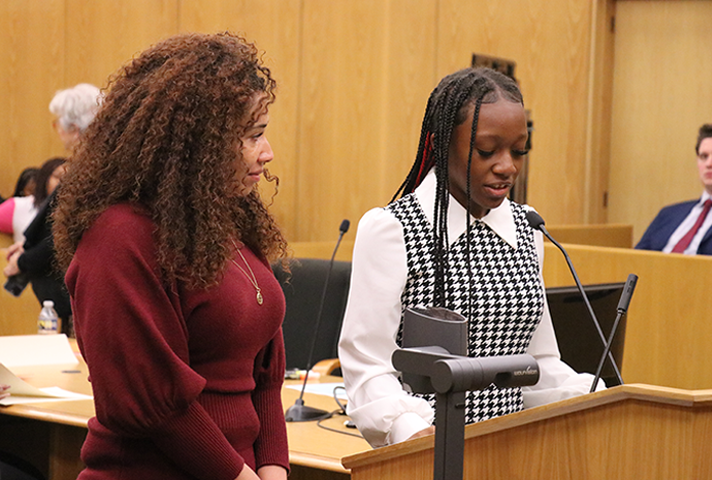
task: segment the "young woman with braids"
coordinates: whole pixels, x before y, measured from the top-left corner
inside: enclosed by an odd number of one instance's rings
[[[261,200],[256,186],[261,176],[274,181],[264,166],[274,158],[265,134],[276,85],[254,46],[238,36],[185,34],[172,37],[152,47],[130,62],[113,80],[95,121],[88,128],[59,194],[54,231],[59,262],[66,268],[66,283],[71,296],[78,344],[89,368],[96,410],[81,455],[86,466],[81,479],[286,479],[289,462],[281,393],[285,365],[281,327],[285,306],[284,296],[268,262],[286,256],[286,242]]]
[[[341,366],[349,398],[348,411],[365,438],[374,446],[382,446],[433,433],[434,405],[428,399],[405,393],[390,358],[400,342],[403,310],[407,307],[444,307],[462,314],[469,322],[468,355],[476,357],[528,353],[537,358],[542,376],[537,386],[520,389],[499,389],[492,386],[481,392],[468,392],[466,417],[469,424],[571,396],[588,393],[593,375],[579,375],[561,361],[545,298],[542,279],[543,241],[541,233],[532,231],[525,219],[526,208],[506,199],[525,160],[528,136],[525,112],[519,87],[509,78],[490,69],[465,69],[445,77],[431,94],[426,110],[416,162],[390,205],[368,211],[360,221],[354,247],[351,289],[340,342]]]

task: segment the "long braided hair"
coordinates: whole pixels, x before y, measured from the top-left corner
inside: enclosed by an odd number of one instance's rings
[[[522,95],[515,81],[503,74],[488,68],[467,68],[444,77],[429,97],[422,125],[418,151],[414,162],[406,178],[397,191],[391,201],[411,193],[418,187],[431,168],[435,168],[437,182],[433,221],[432,242],[432,254],[435,277],[435,288],[433,294],[433,305],[445,307],[445,290],[448,261],[448,250],[447,215],[449,204],[449,189],[448,156],[450,143],[454,128],[466,121],[469,112],[472,111],[472,126],[467,168],[467,198],[470,198],[470,179],[472,158],[474,150],[480,108],[482,104],[494,103],[501,98],[523,104]],[[468,201],[467,212],[467,231],[469,235],[470,229],[470,213]],[[467,248],[468,265],[470,265],[470,244],[468,235]]]

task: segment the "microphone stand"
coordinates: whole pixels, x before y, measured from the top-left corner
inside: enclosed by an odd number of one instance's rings
[[[607,342],[604,334],[601,329],[600,325],[591,306],[588,298],[579,279],[571,260],[566,251],[548,232],[544,225],[544,221],[540,215],[533,211],[529,211],[526,215],[527,220],[532,228],[540,230],[563,254],[571,272],[577,287],[583,299],[590,317],[598,333],[605,350]],[[607,353],[603,358],[608,358],[614,370],[616,377],[620,384],[624,384],[617,364],[610,351],[610,346]],[[595,390],[595,382],[592,386],[592,391]]]
[[[617,307],[617,315],[612,327],[602,355],[598,365],[592,385],[589,393],[593,393],[600,378],[606,357],[610,354],[610,350],[613,342],[614,337],[621,319],[626,313],[634,290],[637,282],[638,277],[634,274],[629,274],[622,294]]]
[[[532,356],[526,354],[476,358],[449,354],[446,349],[438,346],[395,349],[391,357],[393,365],[400,372],[422,377],[424,381],[416,382],[420,385],[431,385],[418,393],[436,393],[435,417],[436,421],[433,472],[433,480],[458,480],[463,478],[464,465],[465,401],[467,391],[481,390],[494,383],[498,388],[506,388],[535,385],[539,379],[540,374],[538,364]]]
[[[348,231],[350,223],[347,219],[342,221],[339,229],[340,233],[334,250],[332,254],[323,289],[318,312],[307,364],[307,368],[299,398],[295,402],[295,404],[288,408],[285,414],[285,420],[289,422],[300,422],[318,420],[330,417],[330,412],[305,405],[303,398],[310,371],[313,366],[312,361],[317,338],[330,277],[336,253],[344,234]]]

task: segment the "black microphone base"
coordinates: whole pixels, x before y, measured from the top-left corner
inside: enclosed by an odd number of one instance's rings
[[[285,420],[288,422],[295,422],[316,421],[327,418],[332,414],[324,410],[311,407],[304,405],[303,399],[297,399],[294,405],[288,408],[285,414]]]

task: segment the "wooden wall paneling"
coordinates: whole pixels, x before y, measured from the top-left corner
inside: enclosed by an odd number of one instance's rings
[[[63,149],[51,125],[52,116],[49,112],[48,105],[56,90],[62,87],[64,72],[64,0],[7,0],[0,3],[0,104],[0,182],[0,193],[4,196],[10,196],[20,172],[27,166],[38,166],[54,154],[61,153]]]
[[[433,1],[412,2],[372,0],[355,2],[323,0],[305,0],[299,124],[298,212],[297,241],[333,240],[341,220],[348,217],[354,224],[367,209],[387,203],[405,174],[416,150],[419,125],[429,91],[433,88],[432,63]]]
[[[75,0],[67,0],[66,19],[68,27],[66,45],[66,75],[65,82],[67,87],[82,82],[92,83],[101,88],[106,86],[108,78],[135,56],[153,44],[177,32],[178,0],[123,0],[119,2],[108,0],[95,1]]]
[[[246,0],[194,0],[180,2],[179,27],[180,31],[192,31],[210,33],[228,30],[243,35],[265,53],[263,59],[278,84],[276,103],[270,108],[270,121],[267,134],[275,155],[274,161],[268,165],[269,170],[280,178],[279,192],[270,208],[287,238],[291,240],[295,238],[298,218],[297,205],[297,162],[298,148],[297,139],[299,102],[301,39],[301,0],[262,0],[258,2]],[[260,186],[265,202],[269,203],[274,193],[274,186],[262,181]]]
[[[612,121],[609,222],[634,224],[634,237],[637,242],[660,208],[668,204],[698,197],[702,190],[697,171],[694,149],[698,128],[704,123],[712,123],[712,91],[709,87],[709,80],[712,76],[712,62],[708,61],[712,47],[712,37],[709,33],[709,21],[712,16],[712,1],[617,1]]]
[[[471,53],[476,52],[512,59],[517,62],[516,75],[523,91],[526,108],[531,110],[534,124],[533,147],[530,156],[528,202],[537,208],[547,221],[558,224],[583,223],[586,133],[590,55],[591,0],[552,0],[545,2],[534,0],[478,0],[467,2],[460,0],[442,0],[440,4],[437,41],[438,75],[441,76],[469,65]]]
[[[409,172],[417,153],[424,113],[429,96],[439,80],[436,74],[437,0],[391,0],[385,4],[387,11],[385,38],[387,49],[382,52],[385,75],[381,103],[378,107],[380,134],[378,138],[383,154],[378,160],[369,158],[372,143],[377,139],[365,139],[361,144],[361,169],[368,174],[364,183],[376,182],[373,198],[358,197],[358,202],[350,207],[352,226],[356,225],[362,213],[375,206],[383,206],[388,203]],[[358,194],[359,189],[352,192]]]

